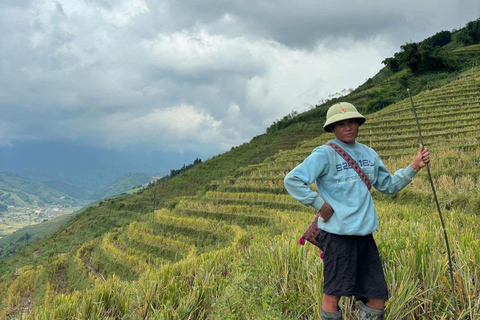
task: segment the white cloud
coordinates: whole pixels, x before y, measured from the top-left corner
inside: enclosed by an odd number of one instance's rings
[[[218,72],[251,73],[258,72],[259,64],[259,52],[255,52],[256,42],[245,37],[229,38],[222,35],[210,34],[204,30],[199,30],[195,32],[191,32],[184,30],[170,35],[163,34],[159,34],[157,38],[152,40],[143,41],[142,46],[146,52],[151,54],[151,62],[156,65],[163,68],[170,68],[179,73],[194,74],[198,72]]]
[[[216,151],[219,145],[222,149],[240,142],[234,138],[229,140],[229,129],[223,127],[222,122],[214,119],[208,112],[199,109],[192,105],[182,104],[177,106],[162,109],[154,108],[147,110],[143,113],[128,109],[124,111],[113,112],[102,116],[88,119],[89,115],[61,121],[57,124],[57,134],[61,134],[63,138],[72,141],[81,136],[91,141],[95,141],[98,146],[116,150],[157,150],[179,152],[195,151],[204,156]]]
[[[222,18],[222,21],[225,22],[229,23],[233,22],[237,22],[235,21],[237,20],[235,16],[229,13],[225,13]]]
[[[194,106],[183,104],[178,106],[164,109],[153,109],[147,114],[141,115],[130,112],[109,115],[104,120],[106,125],[101,129],[107,132],[120,145],[125,138],[145,139],[150,142],[149,135],[153,135],[157,138],[167,141],[190,140],[199,139],[200,142],[204,142],[204,138],[218,133],[221,123],[208,114],[197,110]]]
[[[106,19],[110,22],[115,26],[120,27],[128,26],[137,15],[148,12],[148,7],[144,0],[124,0],[120,5],[112,10],[101,10]]]
[[[265,127],[270,125],[274,120],[287,114],[291,111],[304,111],[315,105],[322,97],[326,97],[329,93],[339,91],[344,88],[356,87],[365,80],[366,75],[373,76],[380,67],[381,53],[375,48],[375,44],[382,44],[380,40],[375,40],[368,43],[357,43],[349,39],[344,38],[342,42],[349,44],[344,47],[332,50],[323,45],[319,45],[313,50],[294,50],[284,46],[276,45],[264,50],[269,59],[265,60],[266,70],[265,74],[256,76],[247,82],[247,98],[249,107],[264,119],[261,124]],[[357,59],[364,63],[357,63]]]

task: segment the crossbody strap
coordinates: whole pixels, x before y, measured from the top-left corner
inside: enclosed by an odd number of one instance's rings
[[[328,142],[327,145],[333,148],[342,158],[346,160],[348,164],[352,167],[363,181],[369,190],[371,189],[371,184],[369,179],[365,173],[352,158],[344,149],[335,144],[331,142]]]

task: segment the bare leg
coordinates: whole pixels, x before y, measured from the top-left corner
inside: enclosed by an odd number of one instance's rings
[[[342,314],[342,310],[339,309],[338,305],[340,297],[331,295],[324,294],[322,303],[321,318],[323,320],[341,320],[343,319]]]
[[[340,298],[339,296],[330,295],[324,294],[322,304],[322,309],[327,312],[335,312],[338,310],[338,306]]]
[[[378,309],[379,309],[383,310],[385,305],[385,300],[381,299],[369,299],[366,305],[371,308]]]

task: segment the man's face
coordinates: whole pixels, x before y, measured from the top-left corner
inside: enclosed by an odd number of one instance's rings
[[[338,140],[345,143],[350,144],[354,144],[356,138],[358,134],[358,131],[359,125],[355,119],[348,119],[346,120],[340,121],[333,124],[333,128],[332,131],[337,139]]]

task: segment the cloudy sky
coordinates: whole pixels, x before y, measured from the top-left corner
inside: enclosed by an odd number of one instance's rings
[[[49,144],[55,155],[55,145],[126,154],[161,154],[166,163],[177,155],[197,155],[204,159],[247,141],[261,133],[276,120],[293,111],[305,111],[330,94],[346,88],[355,88],[382,68],[381,61],[399,50],[399,46],[410,41],[419,41],[442,30],[458,29],[480,16],[480,0],[383,1],[379,0],[349,1],[308,0],[304,1],[148,0],[81,0],[75,1],[1,0],[0,7],[0,152],[6,153],[22,146]]]

